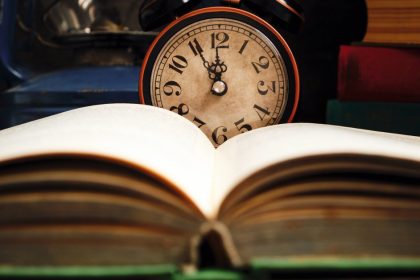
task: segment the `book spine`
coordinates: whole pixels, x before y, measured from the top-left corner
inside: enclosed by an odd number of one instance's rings
[[[341,46],[340,50],[338,70],[338,99],[344,101],[366,101],[389,102],[420,102],[420,48],[375,47],[369,46]]]
[[[375,102],[343,102],[336,100],[329,100],[327,107],[327,124],[346,126],[379,131],[412,135],[420,136],[420,127],[419,123],[420,115],[420,104],[410,103]]]
[[[364,40],[366,42],[399,43],[420,43],[420,36],[419,32],[420,20],[420,0],[398,0],[394,1],[386,0],[366,0],[369,20],[368,22],[367,31]]]

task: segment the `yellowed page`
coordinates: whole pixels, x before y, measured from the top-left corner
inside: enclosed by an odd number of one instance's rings
[[[108,104],[81,108],[8,129],[0,131],[0,161],[27,156],[60,153],[68,153],[89,154],[116,158],[121,159],[154,171],[173,183],[191,197],[205,214],[210,212],[211,206],[209,201],[213,163],[214,149],[211,143],[194,124],[172,112],[154,107],[134,104]]]
[[[281,125],[266,127],[232,138],[217,149],[215,161],[214,191],[213,195],[214,203],[218,206],[232,188],[241,181],[253,173],[275,163],[304,156],[343,153],[351,153],[373,155],[379,155],[416,160],[420,161],[420,137],[408,136],[327,125],[315,124],[281,124]]]

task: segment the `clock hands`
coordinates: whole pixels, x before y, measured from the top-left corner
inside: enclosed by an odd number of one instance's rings
[[[201,60],[203,61],[203,65],[206,69],[208,73],[210,79],[214,81],[211,90],[213,94],[218,96],[222,96],[227,93],[228,88],[227,84],[222,79],[222,73],[227,72],[227,66],[224,62],[220,60],[219,53],[219,47],[216,47],[216,58],[214,63],[210,64],[205,58],[203,54],[203,50],[199,44],[195,42],[197,51],[200,56]]]
[[[211,80],[212,78],[213,80],[213,85],[211,90],[213,94],[218,96],[222,96],[227,93],[228,88],[227,84],[222,80],[222,73],[223,73],[227,71],[227,67],[225,63],[224,62],[220,60],[218,49],[220,48],[216,47],[216,58],[215,62],[211,65],[209,71]]]
[[[203,61],[203,65],[209,73],[209,77],[210,76],[210,72],[209,71],[210,65],[208,61],[205,58],[203,54],[204,51],[200,45],[197,41],[198,40],[194,40],[195,48],[195,54],[197,53],[199,54],[202,61]]]

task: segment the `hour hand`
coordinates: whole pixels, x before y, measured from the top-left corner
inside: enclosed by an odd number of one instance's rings
[[[193,41],[189,43],[189,45],[195,56],[198,54],[203,62],[203,64],[210,76],[210,63],[205,59],[204,54],[203,56],[204,51],[196,38]]]

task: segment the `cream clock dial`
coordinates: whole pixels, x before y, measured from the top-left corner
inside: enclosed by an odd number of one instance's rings
[[[200,128],[217,147],[235,135],[261,127],[291,120],[297,105],[299,85],[298,72],[292,53],[284,40],[274,29],[261,19],[249,13],[233,8],[219,7],[199,10],[186,15],[168,26],[158,37],[152,45],[144,62],[140,79],[140,96],[143,102],[172,111],[188,119]]]

